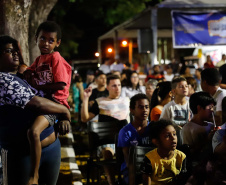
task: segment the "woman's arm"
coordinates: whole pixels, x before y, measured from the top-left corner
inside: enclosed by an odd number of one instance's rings
[[[45,98],[35,96],[25,105],[25,109],[28,109],[38,113],[39,114],[59,114],[60,116],[59,120],[61,120],[59,124],[60,134],[65,135],[69,130],[71,120],[71,116],[69,111],[65,106],[54,102]],[[66,121],[63,121],[64,120]]]
[[[71,121],[71,118],[69,110],[64,106],[60,104],[54,102],[45,98],[40,97],[36,96],[35,96],[25,105],[25,109],[33,110],[34,111],[40,114],[60,114],[60,118],[64,120],[68,120]]]

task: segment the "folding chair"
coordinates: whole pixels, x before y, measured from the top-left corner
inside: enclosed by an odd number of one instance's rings
[[[99,175],[100,170],[99,166],[109,165],[113,166],[118,165],[116,159],[110,160],[100,160],[100,159],[97,155],[98,147],[102,145],[109,144],[115,144],[116,138],[116,136],[121,128],[127,124],[127,121],[116,121],[112,122],[90,122],[88,125],[88,131],[89,147],[89,151],[90,157],[87,162],[87,184],[91,183],[90,182],[90,176],[91,168],[93,167],[97,167],[98,177],[97,176],[97,180],[99,183],[100,173]],[[95,178],[92,178],[92,183],[94,179]]]
[[[143,161],[145,154],[154,149],[154,147],[138,146],[131,146],[129,152],[129,185],[136,185],[142,183],[141,180],[140,166]]]

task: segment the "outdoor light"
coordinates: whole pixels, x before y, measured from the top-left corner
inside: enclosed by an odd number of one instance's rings
[[[127,47],[128,44],[126,40],[123,40],[122,42],[122,46],[125,47]]]
[[[97,57],[99,57],[100,53],[99,55],[99,52],[96,52],[95,55]]]
[[[110,53],[112,53],[113,49],[112,48],[108,48],[107,51]]]

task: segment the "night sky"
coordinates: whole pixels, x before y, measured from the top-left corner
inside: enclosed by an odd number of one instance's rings
[[[69,40],[71,40],[78,43],[78,54],[71,55],[71,59],[75,60],[82,59],[95,59],[95,52],[97,52],[97,41],[98,37],[105,33],[113,27],[108,26],[105,24],[103,19],[98,19],[93,15],[86,11],[85,5],[81,6],[78,2],[73,3],[65,2],[65,0],[59,0],[56,5],[51,12],[48,18],[50,20],[56,21],[61,27],[62,31],[62,43],[66,43]]]

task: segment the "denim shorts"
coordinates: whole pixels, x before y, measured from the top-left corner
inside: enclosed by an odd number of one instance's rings
[[[8,181],[8,185],[24,185],[28,182],[30,175],[31,164],[29,152],[24,151],[24,149],[21,145],[21,147],[8,148],[7,157],[6,155],[7,166],[2,165],[4,169],[5,167],[7,171]],[[59,139],[57,138],[55,142],[46,147],[42,148],[42,153],[40,162],[39,175],[39,183],[40,185],[45,184],[52,185],[56,185],[60,169],[61,157],[61,145]]]

